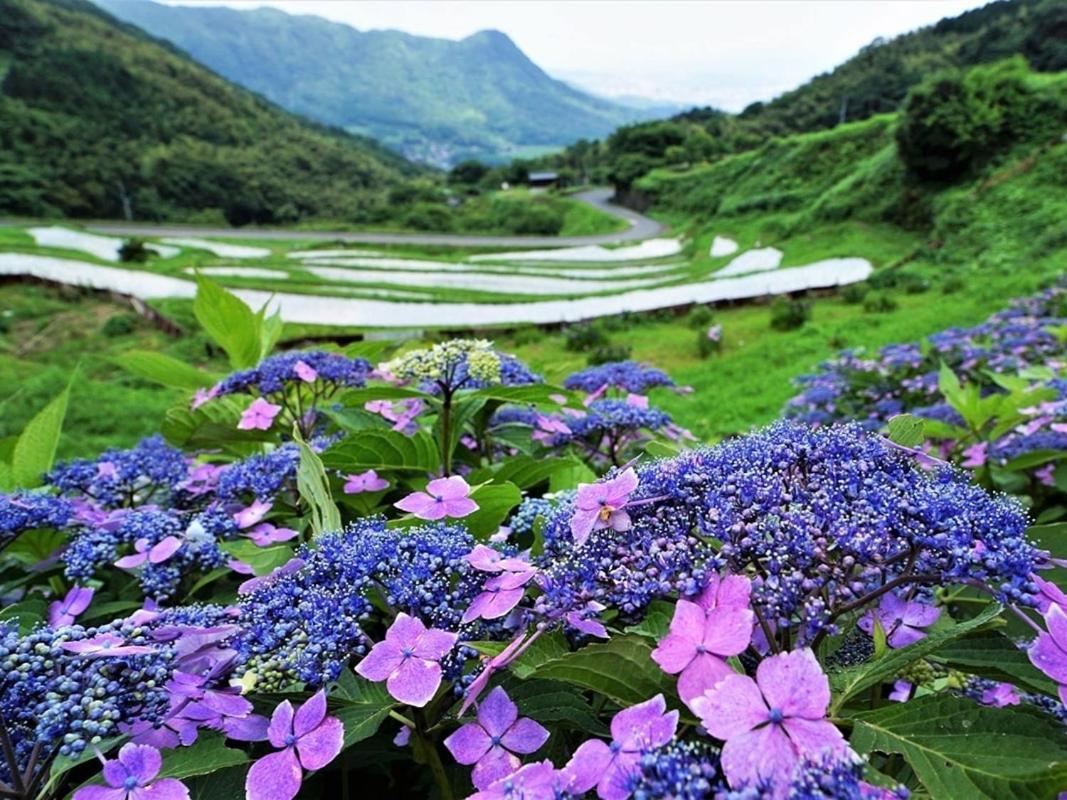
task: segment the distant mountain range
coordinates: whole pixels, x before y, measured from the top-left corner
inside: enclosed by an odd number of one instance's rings
[[[0,0],[0,215],[226,220],[233,224],[294,222],[308,217],[370,222],[391,189],[426,171],[371,140],[302,119],[211,72],[171,46],[81,0]]]
[[[523,53],[506,34],[491,29],[457,41],[417,36],[393,30],[362,31],[314,16],[295,16],[270,8],[247,10],[202,6],[168,6],[143,0],[95,0],[102,8],[156,36],[167,39],[216,72],[303,116],[373,137],[410,158],[444,166],[472,157],[491,162],[541,153],[582,139],[602,137],[624,123],[667,116],[673,110],[660,104],[624,103],[597,97],[549,76]]]

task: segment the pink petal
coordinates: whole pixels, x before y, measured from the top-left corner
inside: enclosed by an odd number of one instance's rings
[[[186,785],[176,778],[164,778],[143,789],[142,794],[144,800],[189,800],[190,794]],[[131,795],[131,800],[135,799]]]
[[[570,522],[570,529],[576,544],[580,545],[584,544],[593,530],[598,518],[599,508],[588,510],[580,510],[576,511]]]
[[[445,478],[439,478],[431,481],[427,484],[426,491],[431,496],[445,500],[456,499],[466,497],[470,494],[470,487],[464,478],[460,476],[452,476]]]
[[[622,710],[615,715],[610,726],[613,739],[625,750],[645,750],[666,743],[673,735],[677,725],[678,711],[665,713],[666,707],[664,696],[660,694],[646,701]]]
[[[732,787],[746,783],[755,783],[763,779],[775,782],[788,780],[799,759],[796,750],[779,725],[767,725],[756,730],[742,733],[727,740],[722,749],[721,760],[723,770]]]
[[[340,752],[343,744],[344,730],[342,722],[337,717],[326,717],[312,730],[299,738],[296,744],[296,749],[300,762],[305,769],[312,771],[320,769],[332,762]]]
[[[125,788],[116,788],[99,785],[91,785],[82,787],[74,791],[73,800],[127,800],[127,792]]]
[[[302,770],[299,762],[291,747],[281,751],[270,754],[260,759],[252,765],[246,778],[246,800],[293,800],[299,791],[302,779]]]
[[[733,675],[737,674],[724,660],[710,653],[705,653],[696,657],[680,674],[677,686],[679,696],[689,707],[695,698],[704,696],[707,691],[712,689],[720,682]]]
[[[148,559],[147,553],[136,553],[118,559],[114,564],[121,569],[132,569],[143,565]]]
[[[441,668],[437,662],[412,657],[406,659],[396,671],[387,679],[386,686],[391,696],[403,703],[417,707],[423,707],[434,697],[441,683]]]
[[[509,697],[504,689],[498,686],[492,690],[480,704],[477,715],[479,722],[487,734],[492,737],[500,737],[511,728],[518,718],[518,710],[516,705]]]
[[[396,508],[413,514],[417,517],[427,520],[436,520],[445,516],[445,510],[442,503],[438,503],[435,499],[425,492],[414,492],[393,504]]]
[[[148,555],[148,559],[150,563],[155,564],[161,563],[165,561],[175,554],[181,547],[183,543],[182,540],[175,536],[167,536],[151,548]]]
[[[801,754],[816,757],[828,750],[838,753],[843,753],[847,751],[848,747],[841,733],[833,723],[825,720],[812,720],[800,718],[788,718],[782,724],[789,737]]]
[[[746,675],[729,675],[702,697],[695,698],[690,704],[708,732],[716,738],[726,741],[738,736],[754,728],[767,720],[769,710],[755,681]]]
[[[612,751],[606,743],[598,739],[590,739],[580,745],[562,772],[565,785],[569,792],[577,796],[581,796],[598,784],[610,765],[612,758]]]
[[[158,750],[150,746],[127,743],[120,750],[118,754],[118,760],[122,765],[128,775],[135,777],[143,784],[147,783],[158,774],[162,766],[162,758]]]
[[[320,690],[313,695],[298,708],[292,722],[293,732],[297,737],[301,737],[313,730],[322,722],[325,717],[327,708],[325,691]]]
[[[533,753],[543,746],[549,736],[548,730],[532,719],[526,717],[517,720],[501,738],[502,745],[512,752],[525,755]]]
[[[697,655],[696,644],[686,637],[672,632],[663,637],[653,651],[651,657],[666,674],[678,674],[689,665]]]
[[[412,652],[415,657],[434,661],[439,660],[451,651],[458,639],[458,635],[451,632],[434,629],[429,629],[424,632],[413,646]]]
[[[492,745],[492,741],[480,724],[472,723],[466,723],[444,740],[444,745],[459,764],[466,765],[474,764],[486,754]]]
[[[494,782],[511,774],[517,770],[521,763],[519,759],[502,748],[498,746],[490,749],[476,764],[471,775],[472,782],[477,789],[483,791],[489,788]]]
[[[811,650],[806,648],[776,655],[761,662],[757,669],[757,682],[769,707],[777,707],[787,717],[804,717],[810,719],[823,719],[830,702],[829,682]]]
[[[465,517],[478,510],[479,506],[475,501],[467,497],[446,500],[443,504],[446,515],[453,518],[460,518]]]
[[[401,646],[394,642],[387,640],[375,644],[371,650],[355,667],[355,672],[368,680],[379,682],[386,680],[399,667],[403,660]]]
[[[293,734],[293,724],[294,712],[290,700],[285,700],[274,709],[268,729],[268,739],[274,747],[279,748],[288,747],[287,738]]]
[[[639,765],[642,756],[638,753],[621,752],[617,754],[609,765],[605,774],[597,785],[598,796],[603,800],[627,800],[631,795],[635,778],[640,771]]]
[[[722,656],[733,656],[741,653],[749,646],[755,619],[753,611],[747,608],[741,609],[727,606],[717,608],[708,613],[703,631],[703,645],[710,652]]]
[[[422,621],[405,613],[400,612],[386,633],[386,640],[391,642],[402,648],[414,648],[420,641],[427,629]]]

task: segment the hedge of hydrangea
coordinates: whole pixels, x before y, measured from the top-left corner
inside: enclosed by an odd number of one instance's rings
[[[646,393],[674,383],[654,367],[625,362],[583,370],[555,387],[485,340],[457,340],[403,350],[382,362],[373,346],[268,355],[258,366],[233,347],[234,375],[203,381],[160,435],[127,449],[53,465],[47,453],[33,453],[36,478],[1,495],[0,797],[86,800],[383,796],[533,800],[568,798],[1053,798],[1067,789],[1067,576],[1055,511],[1039,526],[1025,480],[1001,492],[925,427],[920,413],[946,391],[964,422],[990,398],[1033,398],[1033,381],[1052,383],[1060,355],[1056,288],[975,328],[932,339],[929,347],[887,349],[875,361],[848,354],[806,385],[786,420],[709,447],[696,444]],[[28,433],[45,444],[59,433],[43,414]],[[0,478],[34,471],[13,461]]]

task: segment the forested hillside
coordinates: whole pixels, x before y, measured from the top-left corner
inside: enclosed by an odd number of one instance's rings
[[[983,7],[889,40],[876,40],[843,64],[768,102],[755,102],[736,116],[712,108],[694,109],[664,121],[642,123],[620,128],[601,142],[581,142],[565,151],[542,160],[541,165],[557,167],[595,180],[610,180],[624,190],[652,168],[709,162],[726,155],[762,146],[770,137],[824,130],[897,110],[910,89],[938,72],[954,72],[1020,54],[1036,71],[1051,72],[1067,69],[1067,4],[1059,0],[1000,0]]]
[[[290,222],[313,216],[357,221],[368,217],[389,189],[417,169],[377,143],[295,117],[255,94],[227,82],[179,52],[81,0],[0,0],[0,214],[157,219],[198,217],[235,224]]]
[[[221,75],[266,96],[283,107],[316,120],[373,136],[408,156],[440,165],[452,165],[466,158],[501,160],[565,145],[581,138],[603,136],[621,124],[657,116],[656,110],[639,110],[589,95],[547,75],[503,33],[487,29],[458,41],[413,35],[393,30],[362,30],[309,15],[292,15],[270,8],[247,10],[199,6],[169,6],[142,0],[96,0],[102,7],[155,35],[166,38]]]

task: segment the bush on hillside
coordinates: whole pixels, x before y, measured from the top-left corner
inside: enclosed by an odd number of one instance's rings
[[[608,338],[598,325],[591,323],[578,323],[565,328],[563,332],[565,349],[572,352],[586,352],[608,344]]]
[[[770,324],[773,329],[781,331],[787,331],[801,328],[810,317],[811,310],[810,303],[800,300],[784,297],[777,297],[771,305]]]
[[[124,241],[118,252],[120,261],[126,263],[143,263],[147,261],[151,254],[149,250],[142,239],[135,238]]]

